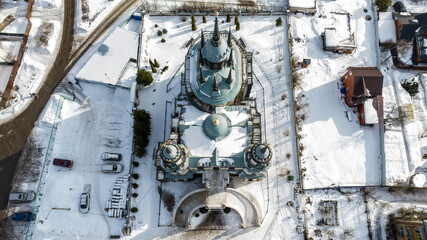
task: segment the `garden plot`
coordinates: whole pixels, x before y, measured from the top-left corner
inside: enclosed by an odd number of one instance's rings
[[[291,16],[290,21],[293,40],[293,54],[296,61],[301,61],[306,58],[311,59],[311,64],[305,70],[293,64],[301,76],[296,88],[296,120],[303,123],[298,129],[299,133],[299,150],[301,155],[301,166],[304,178],[304,187],[308,189],[323,187],[367,185],[376,185],[381,183],[380,140],[378,125],[367,127],[359,125],[356,114],[352,113],[353,109],[349,108],[339,96],[340,78],[350,66],[359,67],[376,66],[375,27],[373,21],[367,21],[364,16],[373,14],[370,1],[349,2],[343,0],[321,3],[319,15],[314,17],[299,14]],[[334,23],[331,12],[346,12],[350,14],[351,24],[351,30],[354,34],[357,47],[352,55],[338,54],[323,51],[321,35],[324,29]],[[348,29],[338,28],[337,26],[336,31],[346,31],[341,35],[348,34]],[[294,40],[298,38],[299,42]]]
[[[132,145],[132,121],[131,110],[132,106],[129,102],[130,91],[119,88],[111,88],[103,86],[90,84],[81,84],[83,91],[77,87],[61,86],[74,94],[74,101],[64,99],[51,156],[50,162],[55,158],[61,158],[73,160],[75,165],[70,169],[62,168],[49,164],[46,182],[40,184],[45,184],[40,208],[37,216],[33,239],[44,239],[51,237],[66,239],[85,238],[106,238],[110,235],[120,235],[125,219],[108,218],[104,208],[107,200],[111,198],[112,188],[118,177],[128,173],[130,164],[130,156]],[[101,164],[106,163],[101,160],[101,152],[116,152],[122,154],[123,172],[118,174],[107,174],[101,172]],[[86,184],[91,184],[90,211],[86,214],[79,213],[79,198],[84,189]]]
[[[367,218],[365,212],[366,208],[364,202],[363,193],[356,189],[348,188],[340,192],[333,190],[311,190],[307,191],[305,207],[306,211],[307,220],[308,234],[314,239],[369,239],[368,231]]]
[[[385,176],[385,184],[390,186],[403,185],[409,185],[419,187],[427,187],[426,174],[427,162],[426,158],[427,150],[427,140],[425,137],[425,130],[427,127],[426,88],[425,76],[421,75],[422,72],[401,70],[392,66],[392,62],[390,59],[382,68],[384,75],[384,85],[385,127],[385,164],[383,169]],[[419,86],[419,92],[412,97],[401,85],[404,81],[409,81],[414,80]]]

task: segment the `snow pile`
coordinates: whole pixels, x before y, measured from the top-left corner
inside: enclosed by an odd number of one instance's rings
[[[365,14],[373,14],[370,10],[366,13],[360,9],[371,9],[371,1],[364,1],[350,2],[342,0],[323,3],[319,13],[327,18],[310,17],[305,15],[291,15],[291,30],[296,29],[300,32],[305,32],[301,42],[293,41],[293,53],[298,60],[305,58],[311,59],[311,64],[305,69],[298,70],[302,75],[302,87],[296,89],[297,109],[297,116],[303,119],[300,131],[301,139],[298,147],[302,155],[301,160],[304,179],[304,187],[308,189],[322,187],[369,185],[377,185],[381,183],[381,176],[379,132],[378,125],[371,127],[364,127],[355,121],[349,121],[346,117],[346,111],[351,115],[353,109],[348,107],[341,98],[339,90],[340,84],[340,78],[350,66],[359,67],[376,66],[375,27],[373,21],[365,21]],[[322,51],[321,34],[325,27],[340,23],[335,29],[341,29],[344,20],[336,22],[336,18],[348,17],[346,15],[330,14],[333,12],[346,12],[350,14],[350,26],[355,38],[357,48],[352,55],[340,55]],[[343,31],[343,36],[350,34],[347,26]],[[357,119],[356,114],[351,119]]]
[[[119,27],[117,27],[105,41],[99,46],[97,51],[90,59],[77,75],[75,79],[81,80],[106,83],[113,85],[120,85],[124,84],[125,87],[131,87],[131,82],[129,81],[121,82],[119,81],[122,74],[127,67],[129,61],[132,59],[136,60],[137,56],[138,42],[138,33]],[[136,72],[134,72],[135,76]]]

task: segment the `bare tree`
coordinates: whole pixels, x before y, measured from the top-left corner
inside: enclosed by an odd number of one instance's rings
[[[31,135],[28,141],[19,161],[16,169],[14,183],[29,182],[35,182],[39,179],[40,171],[40,167],[42,164],[43,149],[39,145],[34,139]]]

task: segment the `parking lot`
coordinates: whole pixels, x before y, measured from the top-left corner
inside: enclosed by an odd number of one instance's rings
[[[49,165],[48,171],[42,198],[40,210],[37,215],[35,231],[32,239],[43,239],[47,237],[58,236],[62,239],[73,238],[105,238],[111,235],[120,234],[122,225],[125,221],[121,219],[108,218],[104,209],[107,200],[111,198],[111,190],[118,177],[128,173],[130,164],[130,158],[132,139],[132,126],[131,105],[129,101],[129,90],[90,84],[82,84],[83,91],[75,93],[75,101],[63,100],[63,104],[53,147],[51,163],[54,158],[73,160],[72,168]],[[101,171],[102,164],[107,163],[100,158],[103,152],[122,153],[122,163],[124,167],[122,173],[105,173]],[[80,213],[79,208],[80,195],[87,190],[90,183],[90,211],[86,214]]]

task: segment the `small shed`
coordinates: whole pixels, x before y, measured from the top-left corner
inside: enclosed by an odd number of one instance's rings
[[[331,27],[332,28],[325,28],[325,29],[322,35],[323,41],[323,50],[326,51],[331,51],[337,53],[343,53],[352,54],[356,47],[353,39],[344,39],[348,41],[340,41],[337,36],[336,29]]]
[[[300,13],[312,14],[316,13],[316,0],[289,0],[289,11],[295,13],[302,12]]]

